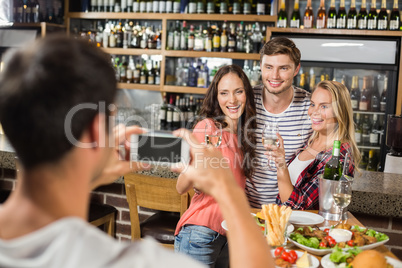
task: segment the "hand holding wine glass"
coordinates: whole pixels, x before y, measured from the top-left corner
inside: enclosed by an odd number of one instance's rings
[[[222,141],[222,124],[218,122],[210,122],[205,125],[205,142],[206,146],[208,144],[214,145],[213,146],[218,148]]]
[[[273,145],[278,146],[278,138],[277,133],[279,133],[279,130],[278,125],[273,123],[267,122],[264,126],[262,133],[262,143],[264,146],[267,145]],[[268,165],[269,169],[272,169],[272,166],[275,165],[274,161],[268,160]]]
[[[351,203],[352,191],[352,183],[351,181],[347,181],[341,180],[342,181],[338,181],[335,187],[333,194],[333,198],[336,205],[340,208],[340,212],[339,223],[342,223],[343,217],[343,212],[344,208],[349,207],[347,206]]]

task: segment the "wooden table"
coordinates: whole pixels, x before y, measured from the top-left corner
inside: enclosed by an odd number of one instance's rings
[[[387,256],[391,257],[398,260],[398,258],[389,250],[383,245],[377,247],[374,249],[382,253]],[[351,214],[353,213],[348,212],[348,216],[347,223],[353,226],[356,225],[363,227],[365,227]],[[324,221],[323,223],[316,225],[320,227],[325,226],[335,225],[338,221]],[[287,248],[302,251],[304,251],[295,246],[290,242],[289,241],[286,247]],[[251,210],[252,213],[256,213],[262,210],[253,208]],[[306,210],[306,212],[310,212],[318,214],[318,210]],[[321,258],[324,256],[319,256],[312,254],[316,257],[321,261]]]

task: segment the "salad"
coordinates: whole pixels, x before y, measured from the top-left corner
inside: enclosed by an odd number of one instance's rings
[[[355,256],[359,254],[362,250],[358,248],[354,247],[355,248],[350,248],[347,250],[343,250],[337,246],[333,247],[333,251],[330,255],[329,260],[338,265],[338,267],[347,267],[348,264],[352,262]]]

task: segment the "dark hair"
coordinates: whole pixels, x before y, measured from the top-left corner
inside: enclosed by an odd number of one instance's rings
[[[266,43],[264,45],[260,52],[260,60],[262,63],[262,59],[264,55],[271,55],[284,54],[289,56],[291,60],[295,63],[295,67],[296,67],[300,64],[301,54],[300,50],[296,47],[295,43],[292,40],[285,37],[277,37],[272,39]]]
[[[16,151],[20,161],[25,169],[31,169],[41,164],[55,162],[59,160],[75,145],[68,136],[67,132],[71,133],[75,140],[80,139],[82,134],[90,125],[98,113],[109,114],[108,105],[112,103],[117,89],[114,71],[110,63],[110,57],[99,49],[85,41],[72,39],[66,36],[55,35],[38,40],[28,47],[17,50],[6,59],[5,68],[0,77],[0,121],[9,140]],[[78,110],[71,119],[66,118],[73,108]],[[77,109],[83,104],[89,104],[93,107]],[[71,123],[70,127],[66,129],[65,123]],[[99,109],[104,104],[105,109]]]
[[[218,92],[218,85],[220,81],[226,74],[231,73],[235,74],[242,80],[246,95],[246,100],[245,109],[239,120],[238,131],[238,137],[240,137],[241,151],[243,152],[244,160],[244,165],[243,170],[246,177],[250,179],[254,171],[254,167],[252,162],[255,156],[255,148],[256,140],[255,136],[256,122],[256,111],[254,99],[254,94],[248,78],[241,68],[236,65],[227,65],[219,69],[215,75],[209,87],[202,105],[200,113],[200,120],[204,118],[215,118],[218,122],[222,123],[222,127],[226,127],[227,125],[224,121],[225,116],[219,105],[217,100]]]

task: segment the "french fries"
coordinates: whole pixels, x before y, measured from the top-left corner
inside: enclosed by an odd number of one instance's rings
[[[270,246],[279,246],[285,244],[285,233],[288,221],[289,221],[290,215],[292,211],[290,207],[283,206],[279,206],[275,204],[269,204],[265,205],[262,205],[262,209],[261,214],[265,220],[266,226],[266,237],[267,241]]]

